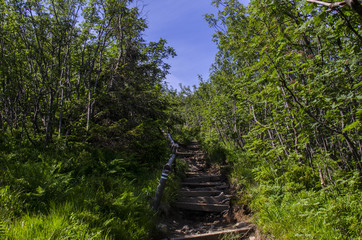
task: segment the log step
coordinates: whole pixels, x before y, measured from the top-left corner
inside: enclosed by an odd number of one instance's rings
[[[196,211],[211,212],[222,212],[229,209],[229,205],[217,204],[196,203],[181,202],[178,202],[174,203],[175,207],[183,209]]]
[[[201,147],[201,145],[197,144],[191,144],[193,145],[188,145],[187,147],[188,149],[199,150]]]
[[[220,185],[221,186],[204,187],[206,186],[200,187],[190,186],[186,186],[182,188],[181,187],[181,191],[220,191],[228,188],[228,186],[226,185]]]
[[[185,174],[188,177],[186,178],[202,177],[207,177],[211,175],[212,176],[221,176],[214,173],[212,174],[213,173],[209,173],[201,172],[203,173],[191,171],[186,171]]]
[[[180,184],[184,186],[199,187],[208,187],[217,186],[221,186],[225,185],[224,183],[220,182],[183,182]]]
[[[186,176],[193,177],[204,177],[209,175],[207,174],[203,172],[203,173],[191,171],[187,171],[185,172]]]
[[[229,197],[225,195],[221,195],[223,196],[206,196],[188,197],[184,197],[180,198],[179,202],[197,203],[217,204],[224,204],[231,199]]]
[[[200,196],[212,196],[219,195],[223,192],[222,191],[214,190],[210,191],[180,191],[179,194],[181,197],[185,197]]]
[[[183,156],[193,156],[196,154],[193,152],[176,152],[176,155]]]
[[[189,177],[184,179],[183,181],[184,183],[191,182],[206,182],[219,181],[221,180],[221,176],[219,175],[216,175],[212,176],[205,176]]]
[[[224,236],[228,234],[246,234],[252,230],[254,229],[251,227],[244,227],[246,228],[235,229],[229,230],[217,231],[209,233],[202,234],[188,235],[182,236],[180,237],[170,238],[170,240],[216,240],[220,239]]]

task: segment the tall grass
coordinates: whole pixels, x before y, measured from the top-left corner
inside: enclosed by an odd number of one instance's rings
[[[256,212],[255,220],[266,232],[270,232],[278,239],[362,239],[361,234],[362,229],[361,220],[362,214],[361,193],[352,193],[346,196],[334,196],[327,192],[321,191],[302,191],[297,193],[285,192],[281,194],[273,194],[267,193],[273,186],[260,186],[257,190],[259,191],[254,198],[251,206]]]
[[[317,173],[310,168],[292,164],[285,164],[283,171],[270,165],[266,159],[261,161],[254,158],[251,153],[232,150],[226,151],[228,160],[232,165],[230,176],[233,183],[243,187],[236,202],[242,202],[250,205],[254,213],[253,219],[263,231],[271,234],[277,239],[362,239],[362,200],[361,181],[358,173],[351,174],[339,172],[335,172],[336,183],[326,188],[321,188]]]
[[[0,174],[0,239],[127,239],[152,239],[157,237],[158,233],[155,226],[157,222],[157,215],[150,207],[162,168],[162,164],[167,160],[160,156],[159,162],[141,163],[135,158],[125,153],[117,153],[102,149],[93,149],[86,145],[77,143],[75,146],[60,145],[50,149],[38,149],[31,147],[0,146],[0,165],[3,170]]]
[[[8,222],[6,231],[4,233],[4,239],[71,239],[108,239],[107,233],[101,232],[103,231],[94,229],[90,230],[88,224],[83,221],[76,216],[78,212],[75,206],[72,203],[68,202],[64,204],[56,204],[52,203],[48,213],[44,214],[28,213],[12,222]]]

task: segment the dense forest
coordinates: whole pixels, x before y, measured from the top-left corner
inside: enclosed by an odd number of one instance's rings
[[[141,36],[147,26],[138,9],[129,5],[133,1],[123,0],[88,1],[46,0],[25,1],[20,0],[1,0],[0,5],[0,157],[1,164],[0,183],[0,239],[148,239],[154,232],[155,214],[150,208],[148,203],[154,193],[162,166],[169,153],[167,143],[158,129],[168,125],[169,117],[167,112],[171,102],[164,80],[170,66],[163,61],[167,58],[175,56],[174,50],[164,41],[146,43]]]
[[[232,204],[251,204],[254,221],[263,232],[277,239],[361,239],[362,231],[362,106],[362,25],[361,3],[357,0],[332,5],[301,1],[270,0],[252,1],[245,7],[238,0],[212,1],[218,11],[217,15],[208,14],[204,18],[215,31],[214,40],[219,49],[207,80],[200,79],[199,87],[183,87],[180,92],[170,90],[165,82],[170,66],[164,61],[177,55],[164,39],[157,42],[146,42],[142,37],[148,23],[130,0],[0,0],[0,239],[152,239],[158,236],[156,225],[159,216],[150,206],[162,168],[170,152],[161,128],[171,132],[177,141],[199,140],[211,161],[229,165],[229,182],[239,190]],[[177,186],[177,176],[170,176],[163,201],[170,201]]]

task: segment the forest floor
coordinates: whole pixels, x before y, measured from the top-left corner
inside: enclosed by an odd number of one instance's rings
[[[177,240],[186,239],[244,239],[255,240],[260,239],[258,232],[255,231],[255,226],[249,222],[250,218],[250,211],[248,206],[232,205],[232,198],[235,191],[230,185],[220,165],[207,163],[205,153],[200,150],[200,145],[196,142],[191,143],[178,149],[178,159],[183,159],[187,164],[187,169],[185,173],[177,199],[165,213],[165,217],[158,227],[165,235],[163,239]]]

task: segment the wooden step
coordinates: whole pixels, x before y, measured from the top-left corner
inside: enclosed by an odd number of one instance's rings
[[[185,173],[186,176],[193,177],[203,177],[208,176],[210,175],[204,172],[200,173],[201,172],[187,171]]]
[[[229,209],[229,205],[223,204],[215,204],[197,203],[179,202],[174,203],[174,205],[175,207],[183,209],[196,211],[211,212],[222,212]]]
[[[203,166],[191,165],[193,166],[189,166],[188,169],[190,171],[196,173],[200,173],[204,171],[204,167]]]
[[[200,144],[191,144],[193,145],[188,145],[187,148],[189,149],[193,149],[198,150],[202,147],[201,146]]]
[[[190,177],[184,179],[183,182],[206,182],[219,181],[221,180],[221,176],[219,175],[212,175],[208,176],[204,176]]]
[[[187,235],[179,237],[169,238],[171,240],[216,240],[220,239],[224,236],[228,234],[247,234],[247,233],[252,231],[253,229],[253,227],[246,227],[244,228],[243,228],[219,231],[211,232],[212,233],[197,234]]]
[[[181,191],[189,191],[187,192],[194,191],[196,192],[201,191],[218,191],[220,192],[228,188],[227,187],[226,185],[220,185],[222,186],[206,187],[185,187],[181,188]]]
[[[176,152],[176,155],[181,156],[193,156],[196,154],[193,152]]]
[[[217,204],[226,204],[230,199],[231,198],[225,195],[220,195],[222,196],[203,196],[187,197],[183,197],[179,199],[179,202],[200,203]]]
[[[222,182],[221,182],[183,182],[180,184],[184,186],[197,187],[207,187],[222,186],[226,184]]]
[[[188,177],[186,178],[201,177],[216,176],[220,176],[219,174],[215,173],[209,173],[205,172],[199,173],[201,172],[186,171],[185,174]]]
[[[221,191],[215,190],[209,191],[203,190],[205,191],[180,191],[179,194],[181,197],[201,196],[212,196],[219,195],[223,192]]]
[[[186,186],[182,188],[181,187],[181,191],[197,191],[195,192],[200,191],[220,191],[218,192],[225,190],[223,189],[227,189],[227,186],[225,185],[219,185],[221,186],[205,187],[200,187]]]

